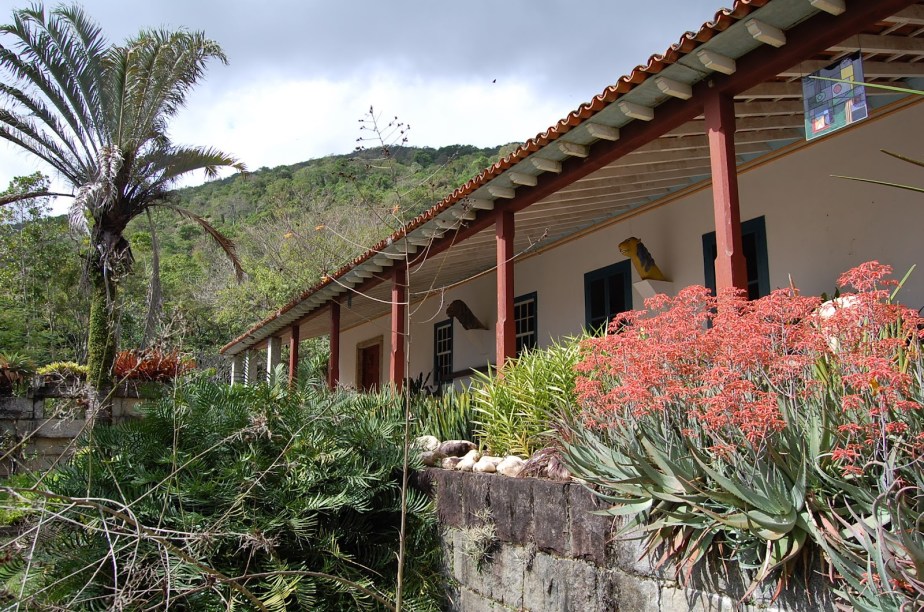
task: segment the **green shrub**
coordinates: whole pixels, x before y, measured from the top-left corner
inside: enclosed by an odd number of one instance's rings
[[[492,454],[514,454],[528,457],[535,451],[550,444],[554,438],[554,423],[573,412],[575,404],[575,378],[574,367],[580,353],[580,342],[573,338],[541,350],[524,351],[518,358],[505,366],[502,377],[493,372],[475,374],[470,391],[475,412],[476,432]]]
[[[200,380],[178,385],[172,395],[145,405],[144,418],[94,430],[90,439],[83,441],[71,463],[48,475],[42,500],[60,516],[48,514],[29,569],[23,552],[2,568],[9,598],[17,595],[25,579],[25,606],[34,608],[101,609],[119,605],[127,609],[172,607],[199,610],[249,609],[253,608],[331,610],[382,608],[370,593],[394,600],[400,516],[403,423],[375,404],[388,399],[310,390],[300,394],[266,386],[224,386]],[[404,596],[409,609],[438,609],[442,595],[435,522],[428,498],[410,490]]]
[[[412,411],[415,417],[415,435],[433,435],[442,441],[449,440],[474,440],[474,413],[470,394],[466,392],[455,392],[449,391],[438,397],[419,397],[414,400]]]
[[[449,392],[440,396],[410,395],[411,436],[433,435],[440,440],[462,439],[474,440],[473,408],[470,394],[462,392]],[[387,389],[374,393],[357,394],[349,391],[340,392],[352,396],[351,402],[359,409],[364,409],[370,413],[396,420],[403,421],[406,407],[405,395],[396,395]]]

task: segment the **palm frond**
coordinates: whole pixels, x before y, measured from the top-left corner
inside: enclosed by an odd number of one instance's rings
[[[83,98],[77,73],[85,70],[88,58],[81,56],[72,41],[76,37],[72,28],[54,11],[48,20],[41,4],[25,9],[14,11],[14,24],[2,27],[0,31],[17,38],[22,66],[29,68],[23,82],[36,85],[58,110],[69,124],[77,140],[85,146],[89,158],[95,132],[87,106],[94,102]],[[42,78],[36,79],[36,73],[40,73]]]
[[[73,159],[67,151],[63,150],[51,136],[31,121],[6,109],[0,109],[0,137],[15,144],[38,157],[53,167],[74,184],[79,184],[83,176],[81,172],[79,160]]]
[[[4,195],[5,196],[0,196],[0,206],[2,206],[18,202],[24,200],[45,197],[73,197],[73,194],[68,194],[55,192],[51,192],[46,190],[37,191]]]
[[[186,209],[164,202],[158,202],[151,205],[166,208],[172,210],[178,214],[199,224],[201,228],[209,234],[218,245],[225,252],[232,264],[238,281],[242,281],[244,276],[244,271],[240,261],[236,253],[236,245],[202,217]]]
[[[204,147],[173,146],[169,145],[157,149],[137,160],[136,165],[138,174],[149,178],[150,182],[146,186],[155,196],[167,190],[178,178],[199,170],[203,170],[207,179],[218,178],[218,168],[229,167],[241,172],[246,172],[246,166],[235,158],[215,148]]]
[[[117,108],[118,125],[114,132],[123,147],[133,142],[132,148],[140,150],[149,138],[165,131],[165,119],[174,115],[184,105],[188,92],[203,75],[207,63],[212,57],[226,63],[226,58],[217,43],[206,38],[203,34],[183,31],[145,30],[121,47],[112,47],[110,60],[115,69],[116,82],[121,78],[118,94],[112,101]]]
[[[100,27],[89,18],[80,6],[59,6],[54,11],[55,17],[65,24],[67,31],[67,42],[62,42],[63,36],[58,35],[58,44],[69,50],[67,56],[83,99],[87,127],[91,125],[96,133],[102,133],[105,125],[104,112],[101,103],[100,84],[103,80],[103,59],[109,45]],[[50,29],[51,34],[57,34],[57,20]],[[91,145],[96,143],[91,139]],[[79,58],[79,62],[72,59]]]

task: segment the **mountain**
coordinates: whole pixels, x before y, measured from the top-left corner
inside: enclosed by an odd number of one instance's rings
[[[214,356],[222,345],[367,248],[436,203],[508,152],[516,145],[481,149],[461,144],[439,148],[398,146],[358,149],[350,155],[334,155],[285,166],[263,169],[172,192],[171,203],[200,216],[232,240],[247,275],[238,284],[226,256],[194,221],[160,208],[134,219],[126,232],[135,260],[133,273],[121,280],[120,328],[122,349],[154,344],[193,353],[201,360],[217,363]],[[89,246],[86,239],[69,231],[65,217],[49,218],[47,203],[36,202],[0,211],[0,353],[15,352],[42,363],[54,360],[84,360],[86,348],[86,289],[81,278]],[[146,314],[152,301],[163,304],[154,337],[145,339]],[[161,290],[151,292],[152,270],[160,268]],[[323,346],[308,346],[305,354],[323,355]],[[41,174],[16,180],[43,181]],[[15,180],[9,189],[20,188]]]

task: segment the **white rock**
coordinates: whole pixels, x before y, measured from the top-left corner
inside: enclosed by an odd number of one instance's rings
[[[457,470],[465,472],[472,472],[473,468],[476,463],[475,459],[469,456],[467,456],[461,459],[456,466]]]
[[[459,457],[448,457],[442,460],[441,468],[448,470],[452,470],[456,468],[458,464],[462,459]]]
[[[515,456],[506,456],[496,467],[496,471],[504,476],[513,477],[517,476],[523,468],[525,461],[519,457]]]
[[[491,460],[495,458],[489,457],[482,457],[472,468],[473,472],[484,473],[495,473],[497,464]]]
[[[416,438],[413,443],[413,447],[421,451],[427,452],[428,451],[435,451],[440,446],[440,442],[435,436],[429,435],[424,435]]]
[[[481,454],[476,450],[472,450],[468,452],[463,456],[463,459],[470,458],[475,462],[479,461],[481,457]]]

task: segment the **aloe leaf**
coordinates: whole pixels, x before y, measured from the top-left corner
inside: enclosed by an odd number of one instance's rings
[[[653,500],[649,499],[647,500],[623,503],[605,510],[595,511],[594,514],[603,514],[615,516],[623,516],[633,514],[637,514],[648,511],[652,507]]]
[[[899,283],[895,288],[890,295],[889,301],[893,302],[904,285],[916,267],[916,264],[912,264]]]
[[[728,491],[736,496],[742,502],[768,509],[779,509],[778,505],[752,488],[743,486],[736,483],[718,472],[707,465],[700,456],[699,452],[691,448],[691,454],[694,459],[707,474],[720,485]]]
[[[915,192],[924,193],[924,188],[878,180],[838,175],[832,175],[832,177],[879,185],[884,186],[892,187]]]
[[[787,533],[792,530],[796,523],[797,513],[794,508],[790,508],[786,514],[776,514],[772,515],[756,509],[747,511],[746,514],[749,519],[764,529],[779,533]]]
[[[879,150],[885,154],[897,159],[922,167],[924,167],[924,161],[915,159],[898,153],[893,152],[883,149]]]

